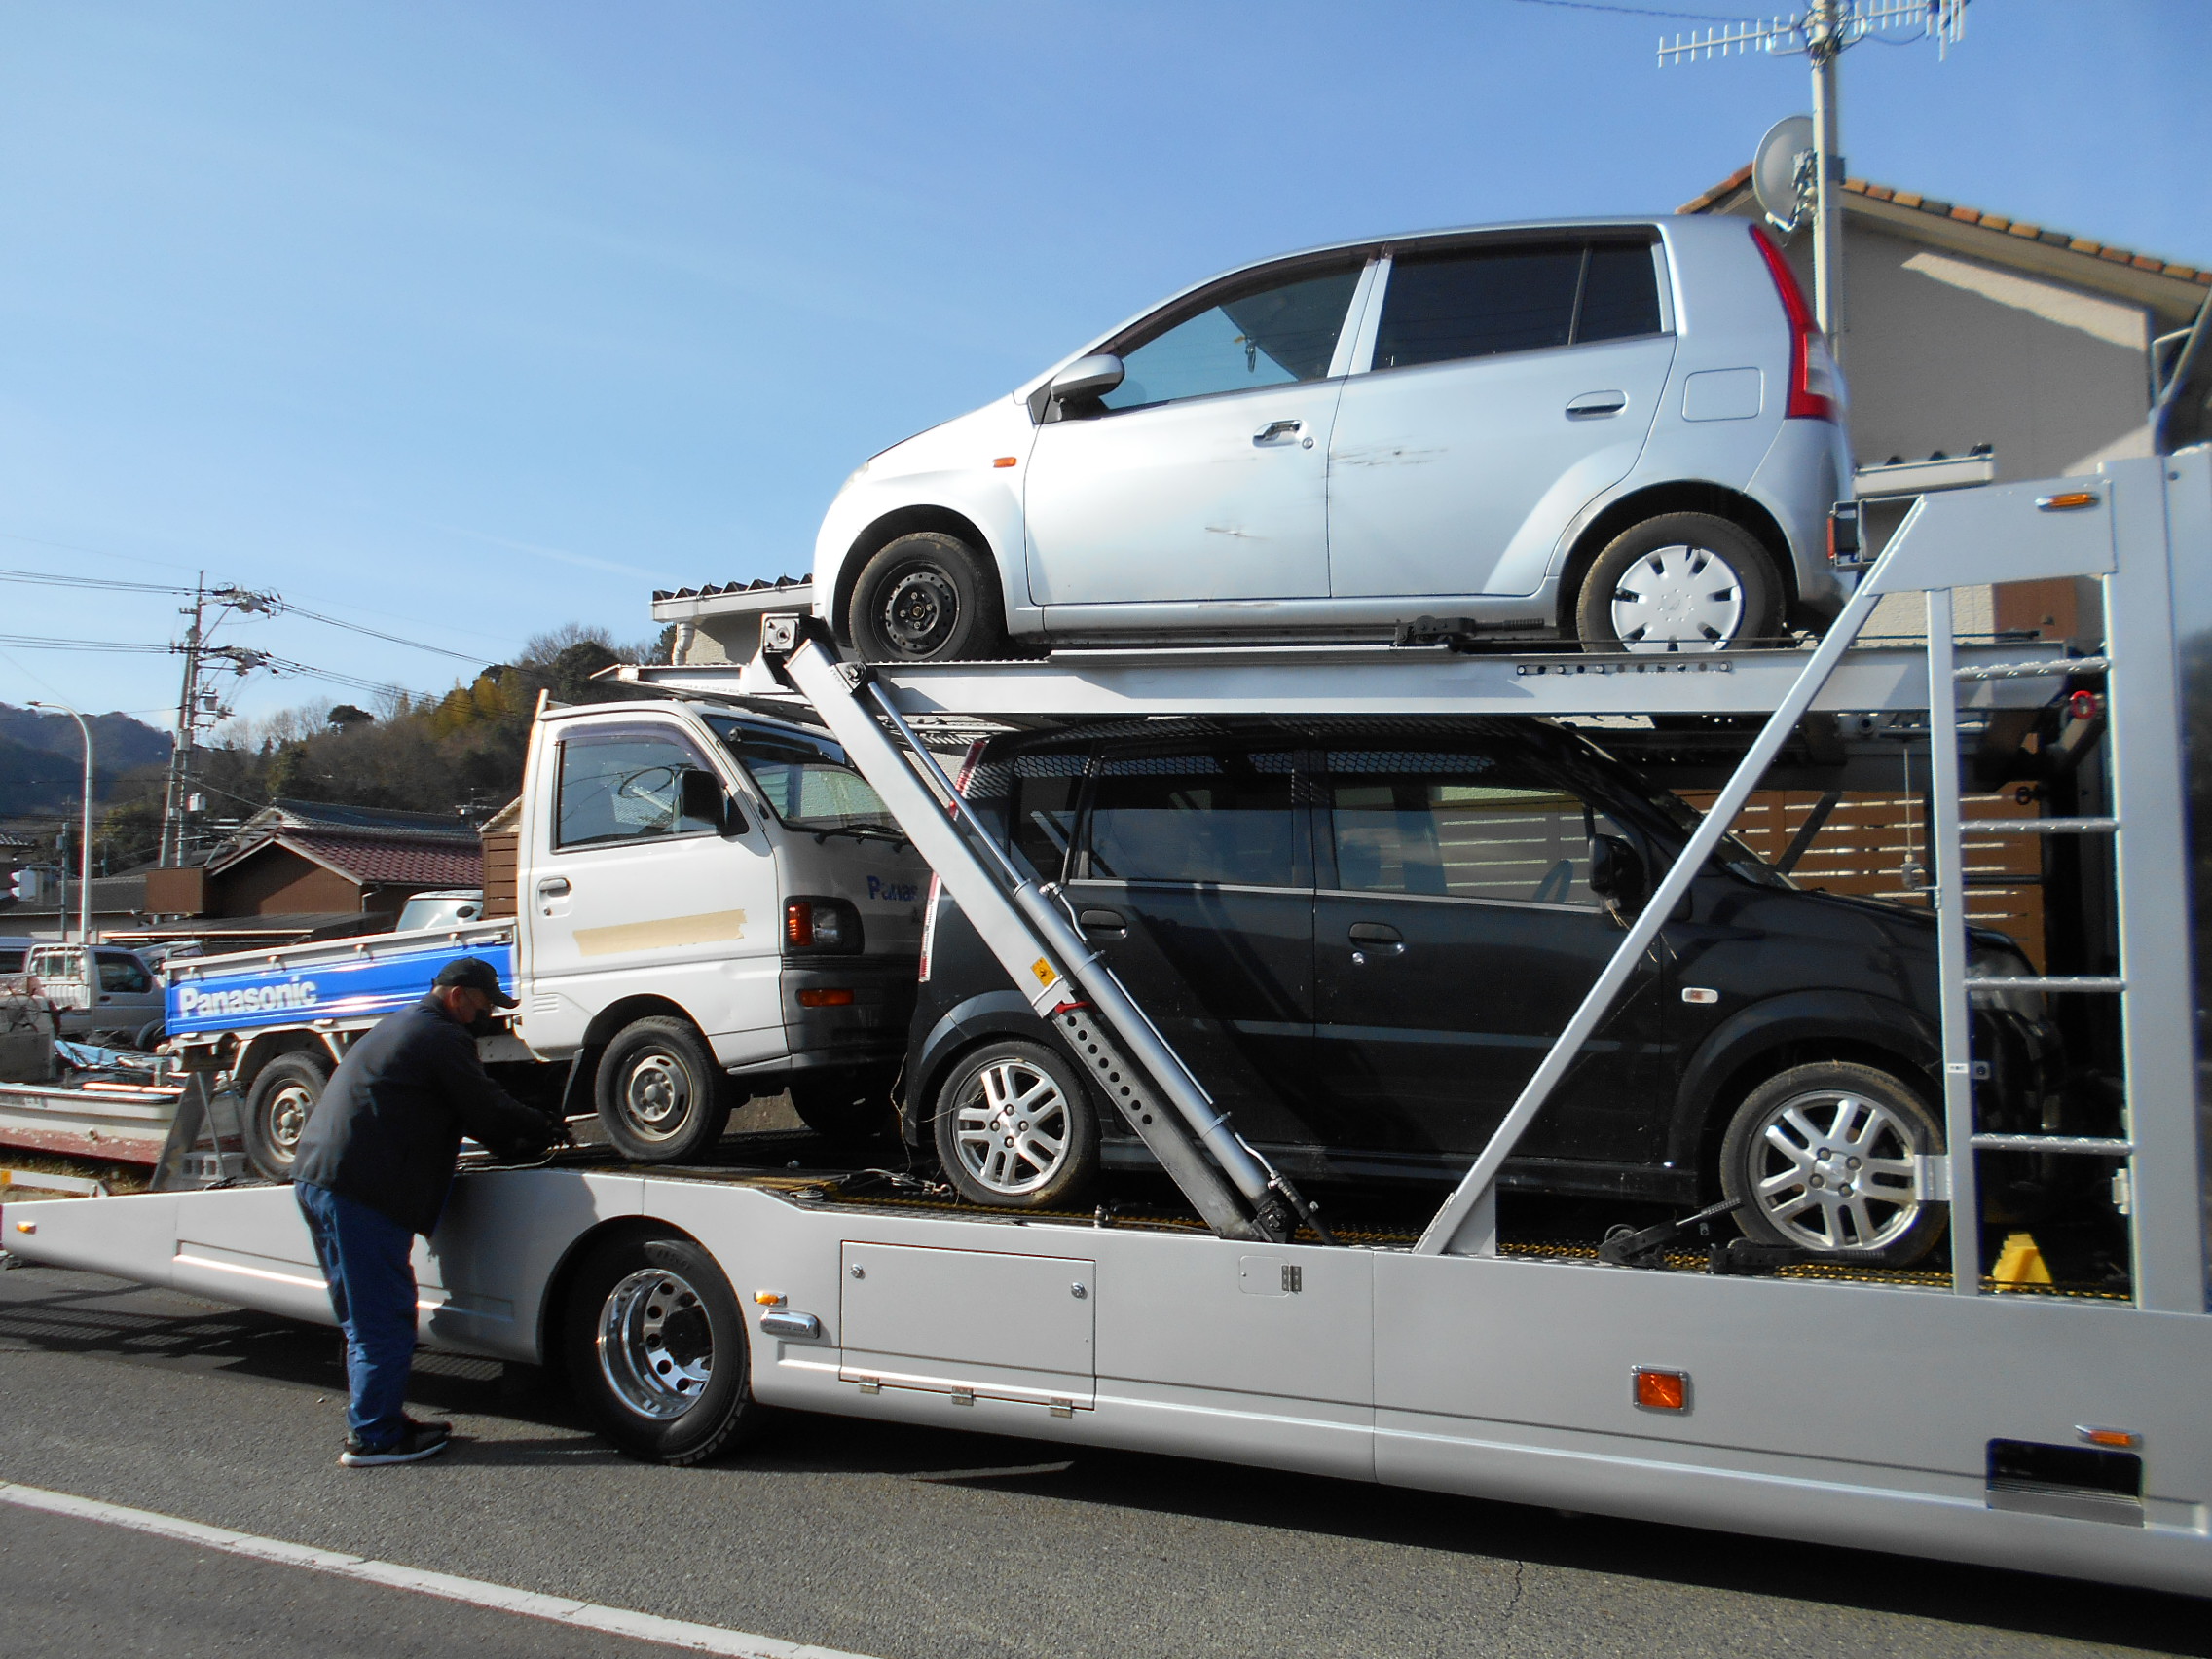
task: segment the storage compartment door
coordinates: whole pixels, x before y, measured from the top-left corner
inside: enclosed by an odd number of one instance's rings
[[[1095,1404],[1094,1319],[1096,1263],[1088,1259],[911,1247],[846,1241],[841,1252],[841,1382],[1084,1408]]]

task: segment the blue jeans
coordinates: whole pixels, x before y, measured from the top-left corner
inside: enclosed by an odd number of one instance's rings
[[[417,1337],[417,1287],[412,1266],[413,1232],[369,1206],[313,1184],[297,1183],[294,1189],[329,1290],[333,1309],[347,1337],[347,1364],[350,1397],[348,1419],[351,1433],[368,1447],[383,1449],[405,1432],[403,1406]]]

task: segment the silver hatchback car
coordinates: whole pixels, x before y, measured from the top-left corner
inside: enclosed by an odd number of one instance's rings
[[[844,643],[871,661],[980,658],[1051,644],[1386,638],[1425,617],[1452,617],[1501,636],[1562,634],[1597,650],[1697,651],[1773,641],[1832,616],[1845,595],[1829,557],[1830,515],[1852,487],[1842,382],[1791,270],[1764,232],[1738,219],[1690,216],[1493,227],[1355,242],[1269,261],[1201,283],[1102,337],[1009,396],[883,451],[846,480],[817,537],[815,606]]]

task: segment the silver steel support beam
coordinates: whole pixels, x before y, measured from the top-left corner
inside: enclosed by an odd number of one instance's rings
[[[1966,911],[1967,896],[1961,823],[1962,782],[1956,720],[1954,606],[1950,589],[1926,593],[1930,711],[1931,791],[1934,822],[1931,839],[1936,884],[1937,968],[1945,1143],[1950,1152],[1952,1289],[1957,1294],[1978,1295],[1981,1273],[1978,1190],[1972,1063]]]
[[[782,661],[783,670],[841,743],[1041,1018],[1060,1025],[1098,1084],[1216,1232],[1232,1237],[1289,1237],[1298,1223],[1281,1181],[1233,1130],[1226,1118],[1057,903],[985,834],[966,834],[956,826],[957,789],[863,671],[848,670],[818,642],[803,635]],[[1245,1201],[1240,1205],[1191,1141],[1203,1147]]]
[[[1874,580],[1901,544],[1920,508],[1917,503],[1773,712],[1719,794],[1625,934],[1615,953],[1516,1099],[1464,1178],[1437,1213],[1415,1247],[1415,1254],[1494,1254],[1496,1235],[1493,1186],[1502,1166],[1612,1005],[1680,900],[1867,621],[1880,598]]]

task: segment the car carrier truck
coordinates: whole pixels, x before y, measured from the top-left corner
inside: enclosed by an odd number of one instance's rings
[[[443,963],[465,954],[489,959],[521,1006],[479,1048],[509,1091],[569,1117],[597,1110],[610,1143],[641,1163],[684,1159],[715,1143],[741,1094],[786,1089],[810,1127],[849,1134],[883,1114],[910,1014],[928,870],[884,807],[822,726],[697,698],[539,708],[511,842],[488,841],[493,917],[452,926],[176,962],[166,970],[166,1030],[185,1069],[225,1076],[243,1100],[245,1155],[264,1177],[285,1176],[305,1120],[350,1042],[385,1015],[425,994]]]
[[[842,663],[806,618],[770,618],[760,657],[744,669],[639,668],[633,677],[674,693],[802,693],[1098,1092],[1181,1188],[1188,1211],[1145,1216],[961,1209],[854,1176],[646,1164],[615,1154],[563,1153],[548,1167],[464,1171],[418,1262],[424,1341],[471,1354],[562,1365],[604,1431],[635,1456],[686,1463],[736,1446],[773,1407],[1140,1450],[2212,1595],[2212,1439],[2201,1405],[2211,1363],[2197,987],[2212,881],[2191,815],[2212,793],[2212,461],[2201,446],[2069,478],[1921,499],[1817,647],[1674,657],[1488,653],[1429,645],[1059,652],[1036,661],[875,667]],[[1084,939],[1065,903],[978,834],[921,731],[930,723],[1443,713],[1528,719],[1633,716],[1743,732],[1739,761],[1703,822],[1620,930],[1618,946],[1452,1194],[1419,1229],[1353,1232],[1265,1161]],[[1941,942],[1940,1151],[1914,1177],[1951,1214],[1945,1249],[1915,1270],[1694,1247],[1694,1217],[1580,1250],[1517,1235],[1495,1198],[1499,1171],[1793,729],[1823,710],[1915,727],[1932,774],[1932,901]],[[2098,809],[2019,821],[2105,886],[2106,924],[2050,973],[1971,977],[1960,812],[1962,733],[2000,709],[2085,693],[2107,706]],[[331,1309],[290,1193],[265,1187],[6,1205],[0,1229],[17,1254],[327,1323]],[[2116,1033],[2114,1107],[2102,1126],[1995,1132],[1972,1046],[1972,998],[2030,995],[2105,1009]],[[2099,654],[1955,637],[1953,589],[2052,576],[2081,578],[2103,599]],[[1996,1201],[2018,1164],[2072,1170],[2070,1220],[2109,1241],[2108,1268],[2090,1283],[2022,1271],[2015,1220]],[[1859,645],[1876,604],[1899,595],[1927,624],[1911,645]]]

